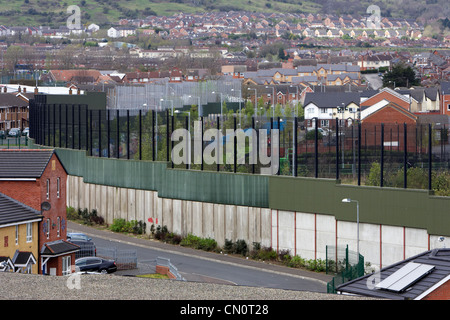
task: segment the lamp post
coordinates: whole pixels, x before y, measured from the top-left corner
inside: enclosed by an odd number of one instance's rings
[[[239,93],[239,126],[241,129],[241,102],[242,94],[241,90],[230,89],[232,90],[230,91],[238,91]]]
[[[359,259],[359,201],[357,200],[353,200],[349,198],[345,198],[341,200],[343,201],[341,202],[346,203],[355,202],[357,206],[357,255],[358,261]]]
[[[254,90],[255,92],[255,103],[254,107],[255,111],[255,119],[257,116],[257,90],[256,88],[252,89],[253,88],[248,88],[248,90]]]
[[[275,106],[275,88],[273,87],[266,86],[266,88],[271,88],[273,93],[272,96],[272,104],[273,114],[273,118],[275,118],[275,114],[274,110]]]

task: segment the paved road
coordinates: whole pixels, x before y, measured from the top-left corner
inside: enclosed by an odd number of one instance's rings
[[[363,77],[368,81],[371,88],[375,90],[381,89],[383,85],[382,80],[378,75],[379,74],[364,74]]]
[[[68,227],[68,232],[83,232],[92,236],[97,247],[114,247],[120,250],[133,249],[137,250],[138,264],[138,269],[119,271],[117,274],[130,275],[154,273],[157,257],[169,258],[171,263],[176,266],[181,275],[188,281],[192,281],[234,285],[251,286],[326,293],[326,284],[332,277],[328,275],[264,263],[246,259],[171,245],[147,239],[139,239],[108,231],[102,231],[69,222]]]

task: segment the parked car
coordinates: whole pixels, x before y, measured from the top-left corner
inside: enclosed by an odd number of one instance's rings
[[[75,265],[77,269],[81,272],[91,272],[108,273],[112,273],[117,271],[117,266],[115,260],[109,260],[97,257],[84,257],[75,260]]]
[[[79,246],[81,248],[75,254],[75,259],[90,256],[96,256],[96,248],[95,244],[91,241],[84,240],[78,239],[72,239],[67,241]]]
[[[0,139],[5,139],[6,137],[6,132],[4,130],[0,130]]]
[[[22,131],[22,135],[25,136],[29,136],[29,127],[27,127]]]
[[[74,240],[81,240],[90,241],[93,239],[83,233],[67,233],[67,240],[69,241],[73,239]]]
[[[20,129],[16,128],[13,128],[9,130],[8,135],[8,136],[12,137],[16,137],[20,136]]]

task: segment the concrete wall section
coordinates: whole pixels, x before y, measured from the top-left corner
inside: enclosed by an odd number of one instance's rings
[[[332,215],[222,204],[176,199],[160,198],[157,191],[123,188],[85,183],[82,177],[69,176],[67,182],[67,205],[76,208],[97,209],[99,215],[103,217],[106,223],[111,224],[118,218],[141,221],[147,223],[147,233],[150,233],[151,219],[155,225],[166,226],[169,231],[185,236],[191,234],[201,237],[215,239],[219,246],[223,246],[226,240],[245,240],[250,249],[255,241],[266,247],[271,247],[279,252],[288,250],[291,255],[297,255],[306,259],[325,259],[327,246],[348,246],[350,250],[356,252],[357,248],[357,223],[350,221],[338,220]],[[428,250],[446,245],[436,236],[431,236],[423,229],[367,223],[359,223],[359,251],[374,268],[386,266]]]

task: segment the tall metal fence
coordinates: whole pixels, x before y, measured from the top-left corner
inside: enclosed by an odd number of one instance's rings
[[[213,171],[260,174],[267,164],[263,162],[265,155],[280,164],[273,173],[279,175],[338,179],[343,183],[433,190],[444,196],[450,181],[447,172],[450,166],[448,131],[445,125],[417,124],[369,124],[353,122],[351,126],[343,125],[337,119],[327,128],[305,127],[305,123],[297,118],[285,117],[254,116],[244,112],[226,113],[201,118],[195,111],[172,112],[172,110],[159,111],[146,109],[125,109],[89,110],[86,105],[57,105],[32,103],[30,110],[30,135],[37,144],[56,147],[84,150],[91,156],[100,157],[168,162],[172,168]],[[232,134],[241,128],[245,134],[245,147],[239,144],[239,138]],[[184,139],[171,135],[178,129],[183,129],[190,134]],[[189,161],[176,162],[172,155],[172,149],[175,156],[189,157]],[[218,138],[211,135],[209,129],[217,130],[222,136]],[[279,136],[270,136],[273,129],[279,129]],[[222,154],[212,151],[216,145]]]
[[[116,248],[109,248],[99,247],[96,252],[97,256],[106,259],[115,260],[118,270],[126,270],[133,269],[137,268],[137,250],[120,250]]]
[[[333,278],[327,285],[327,293],[336,293],[336,288],[340,285],[344,283],[360,277],[364,275],[364,257],[361,255],[348,249],[348,245],[344,246],[326,246],[326,274],[336,274]]]

